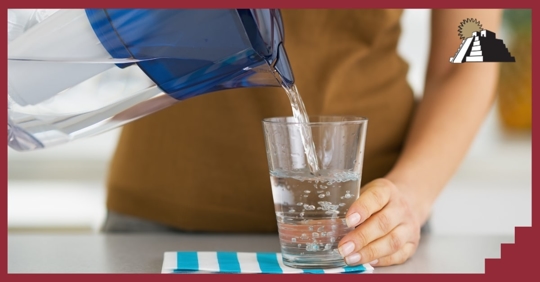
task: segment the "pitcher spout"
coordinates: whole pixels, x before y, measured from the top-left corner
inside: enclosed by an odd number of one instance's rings
[[[293,74],[283,43],[281,43],[277,49],[277,56],[273,66],[277,74],[280,79],[281,85],[290,88],[294,83],[294,78]]]
[[[263,39],[267,44],[267,48],[271,50],[268,61],[278,80],[278,86],[284,86],[288,87],[294,85],[294,78],[291,66],[284,46],[285,32],[280,9],[253,9],[252,12],[256,21],[259,33]]]
[[[294,78],[291,66],[284,45],[284,40],[285,36],[282,17],[279,9],[253,9],[249,10],[238,10],[243,23],[254,50],[264,58],[268,65],[266,71],[265,67],[253,68],[254,72],[250,80],[259,85],[249,85],[251,86],[284,86],[288,87],[294,85]]]

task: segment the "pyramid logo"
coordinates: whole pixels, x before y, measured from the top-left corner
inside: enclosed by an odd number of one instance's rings
[[[462,42],[454,56],[450,58],[450,63],[486,62],[515,62],[515,58],[511,56],[511,55],[507,48],[501,39],[497,39],[495,33],[492,32],[483,28],[479,21],[470,18],[461,22],[459,26],[458,32]]]

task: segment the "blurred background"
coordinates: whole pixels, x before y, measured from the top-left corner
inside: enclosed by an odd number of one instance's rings
[[[475,140],[465,160],[457,173],[438,199],[432,215],[432,232],[440,234],[513,235],[515,226],[531,226],[531,30],[531,10],[505,10],[503,30],[496,36],[503,40],[517,63],[502,64],[498,98]],[[97,232],[105,216],[105,183],[108,165],[121,129],[117,129],[98,136],[80,140],[61,146],[41,151],[21,153],[8,149],[8,232],[62,231],[73,232]],[[417,96],[421,98],[428,52],[430,10],[410,9],[405,11],[402,21],[403,28],[399,51],[410,64],[409,80]]]

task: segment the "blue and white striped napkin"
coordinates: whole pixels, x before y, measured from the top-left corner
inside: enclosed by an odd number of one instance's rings
[[[181,252],[165,252],[162,269],[162,273],[191,273],[195,272],[210,273],[265,273],[269,274],[306,273],[361,273],[372,272],[373,268],[370,264],[366,264],[355,266],[349,266],[327,269],[300,269],[288,267],[283,264],[281,253],[245,252],[206,252],[185,251]]]

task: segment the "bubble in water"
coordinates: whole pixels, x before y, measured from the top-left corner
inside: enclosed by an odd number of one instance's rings
[[[332,230],[336,230],[337,228],[337,226],[335,225],[333,225],[331,226]]]
[[[309,196],[307,195],[302,196],[307,198]],[[342,198],[343,198],[343,197],[342,196]]]
[[[298,244],[297,246],[299,249],[302,245],[303,244]]]
[[[304,215],[304,212],[302,212],[298,215],[301,217],[305,216]]]
[[[319,233],[315,232],[313,233],[312,234],[312,238],[319,238]]]
[[[332,246],[332,244],[328,243],[327,243],[324,248],[325,251],[330,250]]]
[[[321,232],[320,235],[321,233],[321,237],[326,237],[327,233],[325,232]]]
[[[314,205],[310,205],[304,204],[304,209],[307,210],[315,210],[315,206]]]
[[[330,196],[330,192],[328,190],[326,193],[326,196]]]
[[[309,231],[313,231],[313,226],[310,226],[308,227]]]
[[[304,240],[308,239],[308,238],[307,234],[303,233],[300,238]]]
[[[302,206],[304,204],[302,202],[298,202],[297,205],[298,206]]]
[[[341,220],[343,225],[347,225],[346,220],[347,219],[343,219]]]
[[[325,231],[324,230],[324,226],[320,226],[317,230],[319,232]]]
[[[328,187],[329,186],[321,185],[320,184],[320,188],[323,189],[327,189]]]
[[[306,246],[306,251],[319,251],[320,249],[319,245],[316,243],[307,243]]]
[[[326,196],[323,194],[319,194],[318,196],[319,198],[323,198]]]
[[[336,241],[335,237],[331,237],[330,240],[331,243],[334,243]]]
[[[325,192],[321,190],[318,190],[317,193],[320,193],[318,194],[323,193]]]
[[[311,191],[310,190],[306,190],[303,192],[309,194]]]
[[[328,214],[338,214],[339,212],[336,213],[337,210],[339,206],[338,205],[334,205],[330,202],[326,201],[319,201],[318,203],[322,208],[323,210],[328,211],[330,211],[325,213]]]
[[[292,208],[288,211],[291,213],[295,212],[295,209],[292,209]]]
[[[322,208],[321,207],[317,207],[317,210],[322,210]]]
[[[292,238],[291,240],[292,242],[296,242],[297,240],[297,238]]]
[[[339,206],[344,206],[346,204],[344,203],[339,203]]]

